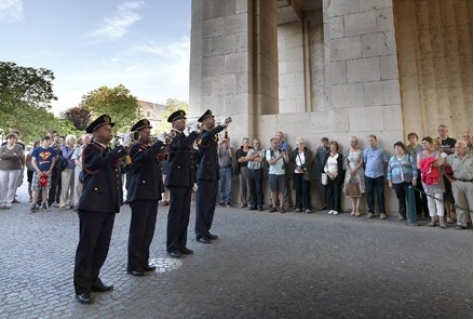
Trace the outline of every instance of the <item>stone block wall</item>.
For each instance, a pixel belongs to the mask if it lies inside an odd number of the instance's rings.
[[[399,44],[395,39],[394,3],[407,3],[411,0],[322,0],[322,7],[305,11],[297,8],[295,16],[285,8],[284,17],[278,17],[278,10],[290,2],[270,0],[193,0],[193,27],[191,41],[190,110],[195,117],[209,107],[219,115],[232,115],[235,121],[229,128],[233,146],[238,149],[242,137],[259,137],[263,147],[268,148],[276,131],[283,131],[292,149],[298,137],[306,138],[307,146],[314,151],[323,137],[338,141],[343,152],[349,145],[348,140],[353,135],[358,136],[361,147],[366,147],[366,135],[373,134],[378,136],[379,145],[393,155],[393,143],[403,139],[409,130],[418,132],[416,119],[426,118],[427,111],[433,111],[438,121],[457,118],[467,128],[472,125],[472,30],[472,4],[467,0],[448,1],[434,0],[435,6],[429,7],[430,1],[413,1],[419,21],[429,21],[427,28],[423,22],[416,26],[413,18],[397,30],[398,34],[409,35]],[[428,74],[432,70],[436,75],[425,82],[434,86],[424,88],[420,97],[418,69]],[[427,13],[429,17],[444,21],[462,15],[457,24],[439,29],[439,22],[423,19]],[[398,205],[392,190],[386,188],[387,205],[393,213]],[[452,87],[448,92],[435,89],[444,75]],[[417,62],[409,48],[415,48],[425,54],[425,59]],[[436,54],[451,54],[459,51],[458,59],[441,60]],[[467,10],[445,10],[447,4],[461,3]],[[444,101],[462,107],[446,111],[438,101]],[[458,27],[456,38],[441,38],[447,29],[452,31]],[[465,66],[471,71],[452,74],[446,71],[453,69],[462,70]],[[442,51],[433,49],[443,41],[447,43]],[[415,34],[421,26],[425,35],[421,38]],[[314,205],[318,208],[317,196],[312,196]],[[305,1],[291,1],[293,7]],[[344,208],[350,204],[344,197]],[[448,17],[442,18],[442,10]],[[421,101],[427,107],[419,107]],[[422,8],[436,8],[427,11]]]

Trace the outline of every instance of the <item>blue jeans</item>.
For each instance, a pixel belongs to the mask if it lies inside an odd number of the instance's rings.
[[[232,174],[232,167],[220,167],[220,172],[219,170],[220,175],[219,184],[219,203],[222,204],[230,204],[231,202],[231,196]]]
[[[385,213],[384,204],[384,175],[376,178],[372,178],[365,176],[365,185],[366,189],[367,203],[368,213],[374,213],[374,191],[378,192],[377,193],[378,213]]]

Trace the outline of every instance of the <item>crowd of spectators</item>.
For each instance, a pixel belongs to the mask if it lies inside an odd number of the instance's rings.
[[[45,211],[53,207],[63,210],[76,210],[82,190],[82,185],[79,181],[79,175],[82,168],[81,158],[83,146],[91,142],[91,134],[85,134],[78,139],[73,135],[61,136],[54,130],[50,130],[39,140],[34,142],[32,149],[26,152],[25,145],[20,140],[21,135],[19,131],[13,131],[5,136],[6,141],[0,148],[0,209],[10,209],[13,203],[19,202],[15,197],[16,189],[22,185],[24,172],[26,170],[30,208],[30,212]]]
[[[234,175],[238,176],[239,187],[238,192],[238,207],[264,211],[264,181],[266,177],[270,193],[268,212],[283,212],[287,210],[310,213],[314,210],[324,211],[333,216],[342,212],[341,201],[343,193],[351,199],[350,215],[357,217],[365,214],[369,218],[387,218],[384,184],[394,190],[398,203],[399,221],[407,220],[407,207],[408,189],[410,185],[419,189],[415,194],[416,209],[419,216],[429,215],[431,219],[429,226],[438,226],[445,228],[456,220],[456,229],[463,229],[472,225],[472,186],[472,131],[464,132],[459,141],[448,135],[448,127],[442,124],[438,128],[439,137],[423,137],[420,145],[417,133],[411,133],[407,135],[408,145],[399,140],[393,144],[394,154],[390,159],[387,151],[379,146],[375,134],[367,135],[367,148],[361,149],[357,136],[351,136],[348,142],[349,146],[342,154],[338,142],[323,136],[314,153],[306,146],[306,141],[301,137],[296,140],[296,148],[291,150],[282,132],[277,132],[270,141],[271,147],[266,150],[261,148],[259,139],[243,138],[241,147],[234,151],[227,135],[218,145],[219,183],[218,202],[221,206],[232,207],[232,180]],[[82,190],[80,179],[82,148],[91,142],[92,135],[86,133],[77,139],[74,135],[61,136],[51,129],[41,140],[35,142],[30,152],[25,152],[25,145],[20,140],[20,132],[14,131],[5,136],[6,141],[0,148],[0,209],[9,209],[17,200],[15,196],[16,188],[22,184],[25,167],[27,178],[31,213],[56,207],[60,210],[76,210]],[[321,203],[321,207],[312,207],[312,186]],[[367,212],[361,212],[361,201],[365,196]],[[357,192],[349,191],[349,184],[356,184]],[[163,173],[166,173],[166,158],[162,158]],[[165,192],[162,204],[167,206],[168,200]],[[291,203],[292,188],[296,199]]]
[[[365,215],[370,218],[386,219],[388,214],[385,205],[385,185],[393,190],[398,202],[398,219],[406,222],[408,209],[407,205],[409,187],[418,188],[414,193],[417,216],[429,215],[431,219],[429,226],[438,226],[444,229],[456,220],[456,229],[463,229],[471,225],[472,215],[472,132],[464,132],[461,139],[457,140],[449,136],[447,126],[442,124],[438,128],[439,137],[423,137],[420,145],[418,135],[412,132],[407,135],[408,145],[398,140],[393,145],[394,155],[389,158],[388,151],[378,145],[377,136],[370,134],[366,137],[368,147],[361,149],[356,135],[349,138],[349,148],[341,152],[337,141],[331,141],[324,136],[314,153],[307,147],[304,138],[298,138],[295,142],[297,147],[291,151],[282,132],[278,132],[270,140],[271,147],[267,150],[261,149],[259,138],[254,138],[252,146],[248,137],[243,138],[241,146],[235,153],[228,139],[224,139],[219,146],[219,163],[221,170],[221,190],[218,201],[221,206],[231,206],[231,171],[239,177],[238,207],[264,211],[263,187],[265,178],[270,191],[268,211],[272,212],[293,210],[297,212],[327,211],[329,215],[337,215],[342,212],[341,203],[342,193],[351,199],[351,216],[359,217]],[[311,207],[312,184],[322,204],[321,207]],[[364,196],[366,201],[366,212],[361,212],[361,201]],[[290,205],[292,189],[295,195],[295,202]]]

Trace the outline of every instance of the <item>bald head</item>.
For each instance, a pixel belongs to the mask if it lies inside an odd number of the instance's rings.
[[[466,144],[462,141],[458,141],[455,145],[455,152],[459,155],[464,156],[466,153]]]
[[[469,146],[473,144],[473,135],[472,131],[467,131],[462,134],[462,139],[464,143],[465,141],[466,146]]]

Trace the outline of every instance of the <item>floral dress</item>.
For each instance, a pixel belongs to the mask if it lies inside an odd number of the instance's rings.
[[[351,170],[355,168],[359,163],[360,162],[363,155],[363,150],[361,149],[357,149],[359,150],[349,150],[346,156],[345,160],[345,164],[349,163]],[[355,180],[359,184],[361,192],[361,197],[364,192],[365,194],[364,172],[363,166],[361,166],[358,170],[354,176]],[[344,183],[344,189],[351,176],[350,175],[350,170],[346,169],[346,171]],[[346,168],[346,165],[343,166]]]

